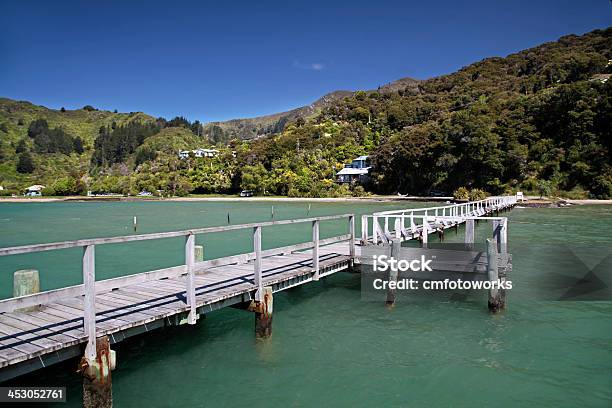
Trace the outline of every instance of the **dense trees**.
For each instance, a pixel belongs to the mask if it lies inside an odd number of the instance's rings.
[[[34,150],[38,153],[58,153],[69,154],[75,151],[79,154],[84,152],[81,137],[74,138],[68,134],[61,128],[56,128],[50,129],[46,120],[44,119],[39,119],[31,122],[28,131],[28,136],[34,140]]]
[[[16,170],[20,173],[25,174],[34,172],[35,166],[31,154],[26,151],[19,155]]]
[[[125,161],[129,155],[133,154],[138,146],[142,144],[146,138],[159,132],[160,128],[157,124],[132,122],[122,126],[111,125],[100,128],[99,134],[94,143],[94,152],[91,159],[92,166],[107,166]]]

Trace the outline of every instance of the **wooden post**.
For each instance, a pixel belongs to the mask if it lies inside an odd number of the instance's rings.
[[[85,350],[84,356],[88,361],[92,361],[96,359],[96,321],[95,298],[95,245],[88,245],[84,247],[82,262],[83,282],[85,291],[84,302],[84,332],[88,339]]]
[[[498,257],[496,240],[490,238],[486,240],[487,248],[487,273],[489,282],[491,282],[491,287],[489,290],[488,303],[488,307],[491,312],[495,313],[504,308],[505,306],[502,298],[501,289],[497,287],[499,281],[498,266]]]
[[[467,219],[466,221],[465,234],[465,245],[467,249],[473,249],[474,245],[474,219]]]
[[[312,252],[313,262],[313,266],[314,274],[312,279],[315,281],[319,281],[319,220],[312,221],[312,232],[313,248]]]
[[[394,224],[395,232],[395,238],[401,238],[401,224],[400,226],[401,221],[400,217],[397,217],[396,215]]]
[[[78,371],[83,377],[83,404],[84,408],[112,408],[113,404],[112,395],[112,382],[111,371],[115,369],[116,363],[116,355],[114,351],[110,349],[110,344],[107,335],[96,339],[96,352],[98,357],[94,360],[89,360],[84,357],[81,361],[79,366]]]
[[[253,230],[253,237],[255,258],[254,263],[254,282],[257,288],[255,295],[255,300],[260,302],[263,298],[262,290],[263,290],[262,270],[261,247],[261,226],[255,226]]]
[[[422,248],[427,248],[428,244],[428,235],[429,231],[427,218],[428,218],[427,214],[427,210],[426,209],[424,217],[422,219],[423,223],[422,228]]]
[[[366,215],[362,215],[361,218],[361,236],[362,236],[361,240],[361,244],[363,245],[367,245],[368,243],[368,228],[369,230],[368,223],[368,216]]]
[[[377,216],[373,216],[373,244],[376,245],[377,245],[378,241],[378,229],[379,227],[378,218]]]
[[[189,314],[186,322],[191,325],[196,324],[197,317],[195,287],[194,267],[195,259],[195,234],[188,234],[186,238],[185,247],[185,262],[187,274],[186,285],[186,301],[189,307]]]
[[[255,313],[255,324],[256,338],[264,339],[269,338],[272,334],[273,304],[273,292],[271,287],[264,287],[261,291],[261,299],[258,303]]]
[[[40,289],[40,279],[38,270],[30,269],[20,270],[14,272],[13,279],[13,297],[19,297],[39,293]],[[40,305],[17,309],[14,312],[31,312],[40,310]]]
[[[194,249],[195,257],[195,262],[202,262],[204,259],[204,246],[200,245],[195,245]]]
[[[507,253],[507,218],[499,220],[493,220],[493,237],[495,238],[497,246],[499,253],[503,254]]]
[[[400,254],[401,244],[401,239],[393,239],[391,245],[391,257],[399,261]],[[388,287],[387,292],[386,306],[389,308],[393,308],[395,303],[396,297],[396,289]],[[388,282],[397,282],[398,278],[398,269],[389,268],[389,273]]]
[[[349,235],[350,233],[349,246],[350,265],[351,269],[354,265],[355,255],[355,219],[354,215],[350,215],[349,218]]]

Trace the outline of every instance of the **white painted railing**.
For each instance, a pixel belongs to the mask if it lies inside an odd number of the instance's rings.
[[[371,215],[363,215],[361,220],[362,224],[362,235],[361,240],[362,244],[373,243],[388,243],[392,238],[409,239],[420,238],[426,244],[428,234],[448,228],[464,222],[469,219],[480,218],[492,213],[515,205],[517,201],[517,196],[496,196],[477,201],[451,204],[442,206],[397,210],[378,212]],[[370,220],[372,224],[372,232],[370,236],[369,227]]]
[[[83,284],[23,296],[0,300],[0,313],[11,312],[17,309],[50,303],[72,297],[84,296],[84,332],[88,339],[85,354],[88,359],[96,359],[96,319],[95,296],[100,293],[108,292],[121,287],[164,278],[173,278],[186,275],[185,297],[189,312],[188,324],[196,324],[196,298],[194,277],[195,273],[214,267],[238,263],[253,262],[254,281],[256,286],[255,299],[259,300],[263,288],[262,259],[270,256],[311,249],[313,253],[314,280],[319,279],[319,246],[339,242],[348,241],[351,263],[355,256],[355,223],[353,214],[345,214],[310,218],[202,228],[189,230],[103,238],[99,238],[0,248],[0,256],[5,256],[79,247],[83,248],[82,264]],[[185,264],[168,268],[98,281],[95,274],[95,247],[99,245],[161,239],[175,237],[185,237]],[[195,257],[195,235],[253,228],[253,252],[196,262]],[[262,251],[262,227],[303,223],[312,223],[312,241]],[[348,219],[348,233],[330,238],[320,239],[319,232],[320,221]]]

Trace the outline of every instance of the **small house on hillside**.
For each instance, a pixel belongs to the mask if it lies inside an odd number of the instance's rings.
[[[191,153],[197,158],[209,158],[216,157],[219,153],[219,151],[215,149],[209,149],[197,148],[199,149],[191,150],[179,150],[178,154],[179,158],[184,159],[188,158]]]
[[[336,174],[338,183],[362,183],[367,181],[371,167],[369,161],[369,156],[360,156],[352,161],[350,164],[346,164],[345,167]]]

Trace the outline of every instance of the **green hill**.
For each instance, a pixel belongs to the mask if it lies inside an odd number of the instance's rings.
[[[29,184],[55,184],[54,193],[81,192],[87,189],[127,193],[156,189],[166,194],[184,194],[190,192],[234,192],[244,187],[260,194],[307,196],[363,195],[362,186],[339,186],[334,182],[335,172],[354,157],[369,153],[375,166],[367,190],[383,193],[423,194],[435,188],[451,194],[456,188],[482,189],[495,194],[513,190],[579,196],[612,197],[612,80],[612,28],[577,36],[572,35],[505,57],[487,58],[450,74],[422,81],[404,78],[369,91],[339,91],[325,96],[311,106],[262,117],[201,125],[179,117],[169,121],[139,113],[114,113],[86,107],[75,111],[53,110],[23,102],[0,99],[0,184],[16,191]],[[215,146],[221,152],[217,157],[178,159],[176,150]]]

